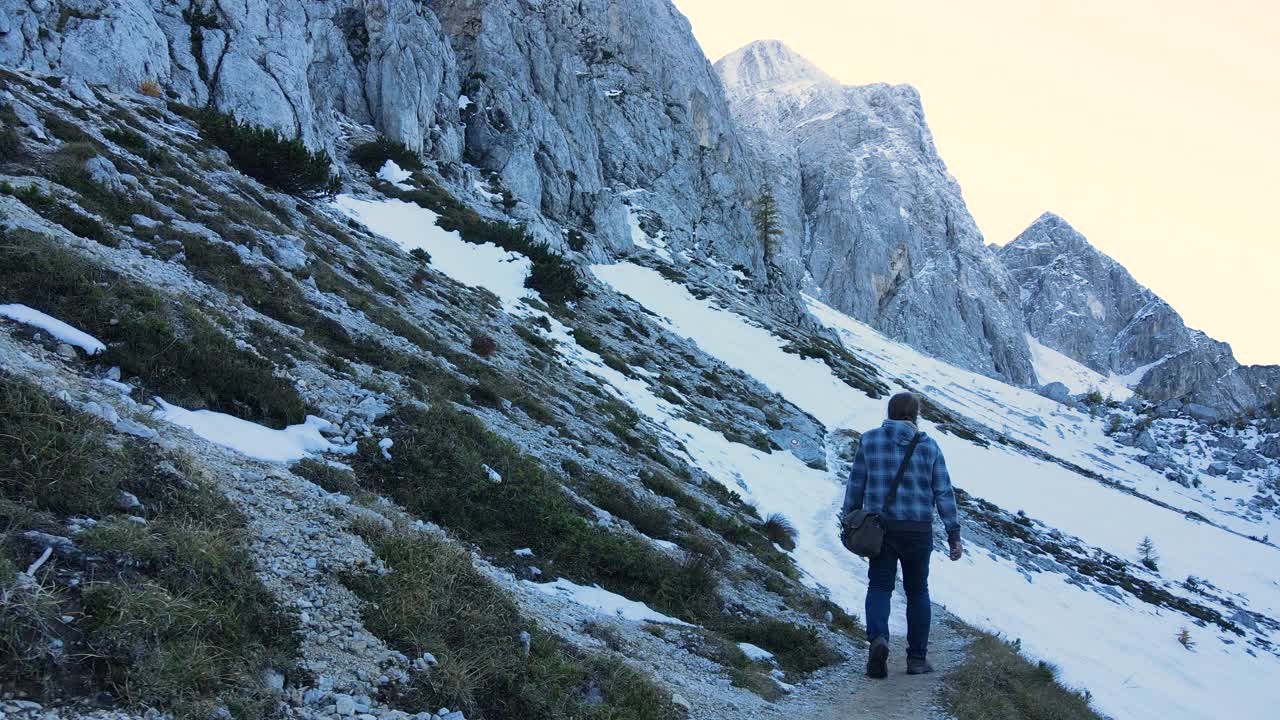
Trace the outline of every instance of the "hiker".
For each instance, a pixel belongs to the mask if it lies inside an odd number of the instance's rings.
[[[841,519],[859,509],[877,513],[884,534],[879,553],[870,557],[865,612],[867,636],[871,643],[866,670],[868,677],[882,679],[887,677],[890,601],[896,580],[897,566],[901,562],[908,620],[906,672],[913,675],[934,671],[926,657],[931,617],[931,606],[927,585],[930,557],[933,545],[932,516],[935,505],[946,529],[951,561],[956,561],[963,555],[955,498],[941,450],[935,441],[917,428],[921,400],[914,393],[904,392],[893,395],[888,404],[888,418],[882,425],[863,434],[847,487]],[[895,493],[891,491],[897,477],[902,476]]]

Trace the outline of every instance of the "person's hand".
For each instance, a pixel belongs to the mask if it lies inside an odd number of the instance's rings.
[[[952,561],[957,561],[963,556],[963,547],[960,539],[949,541],[949,559]]]

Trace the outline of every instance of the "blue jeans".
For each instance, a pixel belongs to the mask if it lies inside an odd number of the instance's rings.
[[[890,599],[895,586],[897,568],[900,562],[903,572],[903,585],[907,603],[908,645],[907,656],[922,658],[926,656],[931,618],[931,605],[927,584],[933,541],[932,532],[888,530],[881,553],[870,561],[868,573],[869,582],[865,611],[867,635],[870,641],[878,637],[889,638]]]

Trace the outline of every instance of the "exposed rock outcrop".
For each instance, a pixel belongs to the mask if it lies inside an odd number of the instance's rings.
[[[1137,282],[1124,267],[1092,246],[1087,239],[1056,214],[1046,213],[997,253],[1020,286],[1020,299],[1029,332],[1042,343],[1105,375],[1120,376],[1140,393],[1155,401],[1181,399],[1232,414],[1270,402],[1277,397],[1278,367],[1241,367],[1228,346],[1186,326],[1178,313],[1168,303]]]
[[[458,126],[458,82],[454,57],[433,12],[413,0],[343,0],[331,3],[297,0],[183,4],[158,0],[85,0],[57,3],[42,0],[0,0],[0,65],[62,75],[120,90],[136,90],[147,82],[174,99],[194,105],[209,104],[254,123],[269,126],[303,138],[310,146],[331,148],[339,114],[359,123],[373,124],[387,136],[447,161],[461,157],[461,136]]]
[[[710,245],[725,259],[758,269],[762,252],[749,241],[754,236],[747,204],[757,182],[755,166],[736,134],[721,86],[691,32],[688,21],[666,0],[556,2],[445,0],[432,4],[455,47],[466,97],[466,154],[470,163],[497,173],[514,195],[553,221],[579,227],[595,236],[606,248],[629,249],[635,230],[661,237],[670,250],[703,254]]]
[[[769,178],[778,197],[785,231],[780,261],[785,271],[825,302],[925,352],[1014,383],[1027,384],[1035,379],[1012,280],[984,242],[961,197],[960,189],[936,152],[916,91],[908,86],[843,86],[778,41],[758,41],[716,62],[735,116],[769,163]]]

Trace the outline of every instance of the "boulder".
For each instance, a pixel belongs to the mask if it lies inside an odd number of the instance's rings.
[[[1193,418],[1205,423],[1215,423],[1221,420],[1221,414],[1215,409],[1199,403],[1192,402],[1185,405],[1184,411]]]
[[[804,463],[810,467],[825,466],[825,448],[811,437],[788,429],[780,429],[769,432],[768,437],[772,444],[780,449],[788,451]]]
[[[1280,437],[1271,437],[1265,439],[1256,446],[1256,451],[1263,456],[1275,460],[1280,459]]]
[[[1267,461],[1258,453],[1251,450],[1242,450],[1233,457],[1232,462],[1244,470],[1254,470],[1261,469],[1267,466]]]
[[[1150,453],[1154,453],[1160,448],[1152,433],[1148,430],[1144,430],[1137,435],[1134,441],[1134,446]]]
[[[1071,395],[1070,390],[1064,383],[1054,381],[1041,386],[1037,391],[1041,396],[1066,404],[1070,399]]]
[[[1212,462],[1206,469],[1207,474],[1218,477],[1226,476],[1229,471],[1229,466],[1223,462]]]

